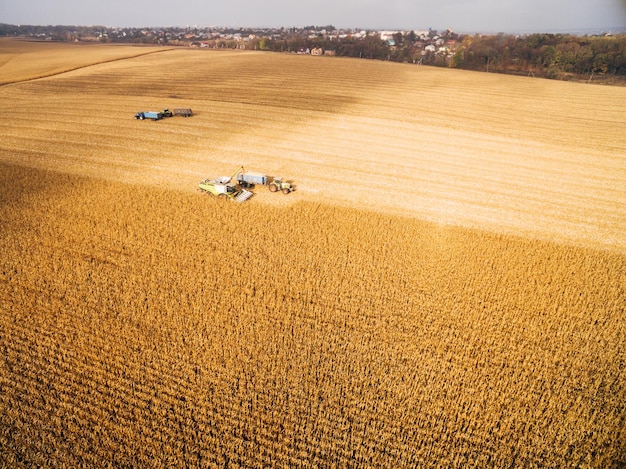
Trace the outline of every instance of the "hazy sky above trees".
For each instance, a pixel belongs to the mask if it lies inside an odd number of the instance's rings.
[[[164,0],[0,0],[0,23],[39,25],[100,25],[113,27],[176,26],[289,27],[333,25],[338,28],[385,29],[444,29],[449,27],[458,32],[583,32],[601,29],[626,28],[626,0],[318,0],[314,2],[304,2],[297,0],[186,0],[182,1]]]

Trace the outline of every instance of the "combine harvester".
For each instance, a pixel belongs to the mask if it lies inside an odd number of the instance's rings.
[[[238,169],[237,172],[231,176],[221,176],[214,179],[206,179],[199,184],[198,189],[210,195],[212,195],[222,199],[229,199],[240,203],[249,199],[254,193],[243,188],[239,188],[235,183],[231,182],[232,178],[240,171]]]

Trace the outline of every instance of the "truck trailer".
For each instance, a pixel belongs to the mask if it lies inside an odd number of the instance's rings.
[[[159,120],[163,118],[165,113],[161,112],[139,112],[135,114],[135,119],[142,120],[146,119]]]
[[[267,177],[265,173],[247,172],[238,172],[236,176],[238,183],[243,187],[252,187],[256,185],[266,185],[267,181]]]

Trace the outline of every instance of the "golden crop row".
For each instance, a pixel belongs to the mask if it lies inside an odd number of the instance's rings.
[[[394,467],[611,466],[626,460],[622,426],[626,385],[623,376],[623,352],[626,327],[626,261],[622,255],[426,223],[410,219],[302,202],[280,209],[258,203],[228,204],[201,195],[71,176],[2,164],[0,168],[0,248],[3,253],[0,263],[0,462],[11,465],[103,467],[109,465],[243,467]]]

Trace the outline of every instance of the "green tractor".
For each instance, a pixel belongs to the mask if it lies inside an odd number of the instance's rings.
[[[283,177],[274,177],[272,181],[269,184],[269,190],[272,192],[276,192],[280,191],[284,194],[288,194],[293,190],[293,186],[289,182],[283,181]]]

